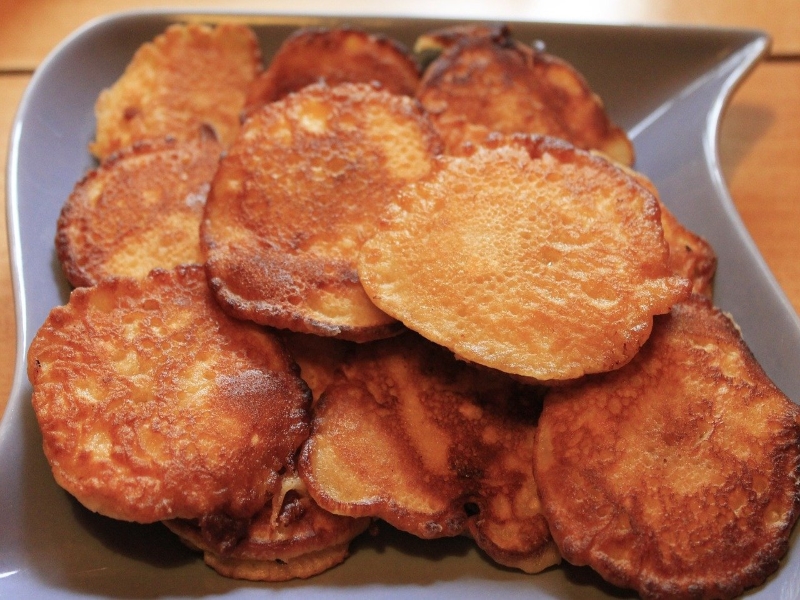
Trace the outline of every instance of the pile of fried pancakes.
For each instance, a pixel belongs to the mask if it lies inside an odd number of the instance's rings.
[[[29,347],[28,371],[45,453],[57,482],[89,509],[116,519],[163,523],[224,576],[269,581],[311,577],[345,560],[351,540],[380,521],[422,538],[468,535],[491,561],[534,574],[567,559],[647,598],[731,598],[762,582],[779,567],[800,509],[800,409],[769,380],[742,340],[735,323],[711,301],[716,258],[708,242],[682,226],[661,202],[651,181],[634,170],[633,146],[580,74],[564,61],[514,39],[506,27],[472,25],[425,33],[411,52],[392,39],[350,28],[297,30],[263,66],[258,41],[247,25],[176,24],[138,50],[121,78],[97,98],[97,133],[89,149],[99,161],[68,197],[57,225],[56,252],[73,290],[68,303],[53,310]]]

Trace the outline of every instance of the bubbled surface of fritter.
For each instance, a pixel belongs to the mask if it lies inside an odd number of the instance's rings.
[[[592,567],[613,584],[636,589],[644,598],[732,598],[751,586],[761,584],[787,550],[790,532],[800,509],[800,410],[772,384],[744,344],[735,325],[705,298],[697,296],[674,307],[670,315],[659,317],[650,340],[631,363],[620,370],[552,390],[546,397],[539,425],[535,459],[535,471],[545,513],[565,560]]]
[[[346,27],[329,29],[323,28],[300,28],[286,39],[271,60],[267,68],[255,81],[249,93],[247,104],[249,111],[263,104],[277,100],[308,85],[323,81],[330,86],[346,83],[374,84],[392,93],[413,96],[419,82],[419,68],[407,49],[398,42],[382,35],[370,34],[361,30]]]
[[[689,281],[671,273],[656,198],[610,162],[551,138],[522,138],[518,144],[478,149],[469,157],[442,157],[433,176],[405,189],[390,221],[362,247],[358,271],[367,293],[380,308],[436,343],[446,346],[464,359],[519,376],[541,381],[572,379],[587,373],[608,371],[629,362],[650,333],[653,315],[664,313],[688,293]]]
[[[307,435],[310,394],[278,339],[254,325],[236,321],[224,314],[213,301],[200,266],[169,271],[155,270],[144,280],[108,279],[92,287],[74,290],[67,305],[54,308],[33,340],[28,355],[28,375],[33,385],[32,401],[42,434],[44,451],[57,482],[90,510],[119,519],[142,522],[220,514],[235,519],[248,518],[261,509],[281,484],[278,476]]]
[[[207,564],[224,576],[243,579],[266,581],[283,581],[314,576],[340,563],[347,557],[350,542],[367,528],[372,520],[365,518],[359,519],[335,515],[322,509],[309,497],[304,485],[291,467],[281,478],[281,489],[244,528],[234,521],[180,520],[165,521],[165,525],[184,540],[189,546],[202,551]]]
[[[182,264],[195,264],[203,262],[199,239],[199,228],[210,183],[218,164],[222,148],[212,135],[201,134],[198,138],[180,142],[174,139],[139,143],[108,158],[78,182],[62,209],[57,225],[56,250],[66,277],[73,286],[92,285],[107,277],[116,276],[144,277],[155,267],[169,269]]]
[[[583,77],[574,67],[563,60],[514,41],[506,29],[478,27],[437,37],[433,34],[427,36],[445,47],[441,55],[426,68],[416,94],[446,142],[448,153],[462,154],[464,145],[482,144],[488,134],[494,132],[505,134],[519,133],[547,135],[565,139],[579,148],[600,150],[623,164],[630,165],[634,162],[633,146],[624,131],[610,121],[600,98],[591,90]]]
[[[180,138],[194,133],[203,125],[211,127],[223,145],[228,146],[237,135],[248,89],[261,69],[261,54],[255,35],[249,27],[232,23],[222,23],[213,28],[199,24],[174,24],[154,40],[139,47],[119,79],[99,95],[95,108],[97,123],[95,140],[90,146],[91,153],[101,159],[142,139],[161,138],[170,135]]]
[[[386,207],[400,187],[429,173],[440,140],[414,100],[375,89],[365,84],[345,84],[334,87],[315,85],[259,109],[245,123],[242,133],[223,160],[212,184],[201,229],[201,242],[206,253],[209,281],[224,309],[235,316],[281,328],[360,341],[389,336],[400,328],[396,321],[375,307],[361,287],[355,265],[361,244],[374,233]]]
[[[479,370],[455,359],[450,352],[410,332],[397,337],[356,346],[339,368],[340,377],[328,387],[315,406],[312,433],[302,452],[299,469],[312,497],[324,508],[340,515],[379,517],[395,527],[426,539],[470,533],[492,560],[534,573],[560,561],[541,513],[532,468],[532,454],[539,398],[535,389],[518,383],[501,373]]]

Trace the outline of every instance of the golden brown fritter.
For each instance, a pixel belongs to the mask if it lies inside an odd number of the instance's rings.
[[[512,374],[540,381],[563,380],[617,368],[629,361],[649,335],[653,315],[664,313],[688,293],[689,281],[670,273],[668,251],[662,232],[657,200],[623,171],[607,161],[552,138],[528,138],[496,148],[480,147],[469,157],[442,157],[434,175],[403,190],[393,219],[362,247],[358,271],[367,293],[379,307],[429,339],[453,350],[458,357]]]
[[[323,28],[302,28],[297,30],[285,40],[270,62],[268,67],[255,81],[249,93],[247,104],[249,111],[263,104],[277,100],[308,85],[322,81],[331,87],[343,83],[356,83],[375,84],[392,93],[413,96],[419,82],[419,68],[410,53],[398,42],[385,36],[372,34],[356,29],[344,27],[331,29]]]
[[[314,576],[344,561],[348,557],[350,541],[367,529],[372,520],[366,518],[358,519],[334,515],[320,508],[308,495],[304,485],[294,470],[290,469],[282,478],[281,490],[247,526],[238,529],[235,523],[209,523],[203,520],[174,520],[165,522],[166,526],[181,537],[187,545],[203,552],[205,562],[222,575],[234,578],[265,581],[283,581]],[[231,539],[230,547],[219,547]]]
[[[308,434],[309,391],[278,338],[255,325],[234,320],[221,311],[211,296],[201,267],[179,268],[174,271],[154,270],[146,279],[105,279],[95,286],[74,290],[67,305],[53,309],[31,344],[28,356],[28,375],[33,387],[32,401],[43,437],[44,450],[57,482],[89,509],[114,518],[143,522],[214,515],[235,520],[251,518],[280,488],[280,474]]]
[[[78,182],[62,209],[57,225],[56,250],[66,276],[73,286],[92,285],[107,277],[114,276],[144,277],[152,269],[158,267],[169,269],[182,264],[202,263],[203,259],[199,241],[199,229],[207,193],[223,148],[212,135],[202,133],[197,138],[181,142],[174,139],[141,142],[108,158]]]
[[[553,389],[546,397],[537,435],[535,471],[545,513],[566,561],[592,567],[611,583],[636,589],[644,598],[696,599],[731,598],[764,581],[787,550],[789,535],[800,510],[800,410],[773,385],[746,347],[734,323],[702,296],[695,296],[658,319],[650,339],[630,364],[617,371]]]
[[[299,469],[312,497],[324,508],[334,513],[356,517],[378,517],[398,528],[426,539],[470,533],[479,545],[496,562],[534,573],[560,561],[542,516],[532,471],[532,454],[535,430],[534,423],[540,400],[536,389],[519,383],[501,373],[476,368],[456,360],[450,352],[409,332],[390,339],[354,346],[338,370],[340,374],[315,405],[312,433],[300,456]]]
[[[221,162],[210,191],[201,230],[201,242],[206,253],[209,281],[224,309],[232,315],[276,327],[360,341],[388,336],[399,330],[399,323],[375,307],[361,288],[355,266],[361,243],[373,234],[391,198],[402,186],[427,174],[440,147],[438,138],[414,99],[377,90],[365,84],[344,84],[334,87],[311,85],[254,113],[245,123],[241,135]]]
[[[95,141],[90,146],[90,151],[100,160],[140,140],[173,136],[179,138],[194,134],[204,124],[212,129],[226,148],[237,135],[248,89],[261,69],[260,49],[253,31],[246,26],[232,23],[222,23],[213,28],[198,24],[178,24],[170,26],[164,33],[139,48],[121,76],[111,87],[101,92],[95,107],[97,125]]]
[[[565,139],[579,148],[599,150],[627,166],[634,163],[633,147],[625,132],[610,121],[600,99],[590,88],[580,73],[565,61],[515,41],[506,28],[476,27],[423,36],[423,43],[440,43],[446,49],[425,70],[417,92],[418,97],[444,139],[448,153],[463,154],[465,145],[482,144],[488,134],[495,132],[506,134],[518,133],[547,135]]]

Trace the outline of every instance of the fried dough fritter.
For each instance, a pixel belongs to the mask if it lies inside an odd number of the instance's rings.
[[[560,561],[541,514],[535,481],[532,476],[532,449],[539,398],[536,388],[518,383],[504,374],[476,368],[455,359],[450,352],[409,332],[393,338],[355,346],[339,367],[340,377],[328,386],[315,406],[312,433],[300,454],[299,471],[311,495],[320,506],[338,515],[379,517],[395,527],[426,539],[468,533],[495,562],[534,573]]]
[[[392,220],[362,247],[358,271],[365,290],[379,307],[429,339],[453,350],[460,358],[525,378],[544,382],[576,378],[584,374],[616,369],[629,361],[649,335],[653,315],[664,313],[688,294],[689,281],[671,273],[656,199],[624,172],[605,160],[553,138],[525,137],[516,143],[495,148],[479,147],[468,157],[443,156],[434,175],[405,189]]]
[[[281,491],[256,515],[243,532],[237,531],[232,523],[233,531],[206,526],[202,521],[172,520],[163,523],[192,548],[203,552],[205,563],[224,576],[259,581],[285,581],[296,578],[308,578],[339,564],[347,558],[351,541],[368,528],[371,522],[368,518],[357,519],[334,515],[320,508],[308,495],[303,484],[293,469],[282,477]],[[220,548],[220,539],[224,541],[239,536],[229,548]]]
[[[309,86],[255,112],[245,123],[241,135],[221,162],[210,191],[201,228],[201,244],[205,252],[210,283],[224,309],[232,315],[279,328],[361,341],[393,335],[402,326],[374,306],[361,287],[355,266],[360,246],[376,230],[378,222],[397,189],[427,174],[440,147],[439,138],[415,101],[361,84],[344,84],[331,88],[324,85]]]
[[[505,134],[521,133],[546,135],[565,139],[579,148],[600,150],[626,166],[634,163],[634,148],[625,132],[610,121],[600,99],[577,70],[565,61],[515,41],[505,27],[473,27],[450,30],[438,35],[433,31],[421,39],[423,46],[440,43],[444,50],[425,70],[416,95],[428,112],[444,140],[448,153],[463,154],[465,145],[482,144],[487,135],[494,132]]]
[[[752,356],[734,324],[706,298],[696,296],[674,307],[669,315],[659,317],[650,339],[630,364],[617,371],[551,390],[545,400],[537,436],[535,471],[545,513],[565,559],[579,565],[588,564],[613,584],[636,589],[645,598],[698,599],[731,598],[764,581],[787,550],[790,533],[800,511],[800,410],[775,387]]]
[[[145,279],[106,279],[92,287],[75,289],[67,305],[53,309],[33,340],[28,355],[28,375],[33,387],[32,401],[42,434],[44,451],[57,482],[90,510],[118,519],[140,522],[219,515],[232,519],[250,519],[280,488],[280,473],[307,436],[310,393],[282,344],[275,336],[254,325],[232,319],[219,309],[208,289],[202,267],[194,266],[169,271],[155,270]]]
[[[174,139],[141,142],[108,158],[78,182],[62,209],[57,225],[56,246],[57,254],[68,281],[75,287],[97,284],[103,278],[114,276],[144,277],[155,267],[169,269],[182,264],[197,264],[203,261],[199,240],[199,229],[207,193],[223,148],[213,136],[202,133],[197,138],[181,142]]]
[[[213,28],[198,24],[174,24],[154,40],[139,47],[120,79],[99,95],[95,108],[97,124],[95,140],[88,149],[100,160],[143,139],[192,136],[204,124],[212,129],[226,148],[237,135],[248,89],[261,69],[261,55],[257,39],[250,27],[232,23],[222,23]]]
[[[284,41],[267,68],[255,81],[249,93],[247,103],[249,112],[261,105],[277,100],[308,85],[323,81],[331,87],[343,83],[355,83],[376,84],[390,93],[413,96],[420,79],[419,68],[411,54],[398,42],[390,38],[347,27],[329,29],[308,27],[297,30]]]

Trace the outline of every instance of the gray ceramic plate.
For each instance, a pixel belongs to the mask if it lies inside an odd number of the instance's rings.
[[[61,44],[40,67],[24,97],[13,128],[8,167],[8,217],[18,330],[18,356],[14,387],[0,430],[0,598],[63,598],[83,596],[126,598],[183,597],[305,597],[390,598],[407,597],[581,598],[624,597],[630,594],[606,585],[588,569],[563,566],[532,577],[494,566],[465,539],[422,542],[392,530],[357,542],[347,563],[309,581],[270,585],[232,581],[216,575],[163,528],[116,522],[88,512],[55,485],[42,453],[23,361],[32,337],[52,307],[67,301],[68,288],[55,258],[53,240],[58,211],[77,180],[93,163],[85,149],[93,134],[93,104],[100,90],[116,80],[136,48],[177,19],[217,20],[223,16],[164,13],[121,14],[89,24]],[[686,224],[709,239],[719,254],[716,302],[736,317],[750,346],[771,377],[796,403],[800,398],[800,323],[745,231],[733,207],[718,168],[716,141],[719,116],[733,87],[765,51],[769,40],[756,31],[560,25],[518,22],[514,32],[523,41],[543,40],[548,50],[573,62],[605,100],[612,117],[632,134],[638,155],[638,167],[655,181],[665,201]],[[300,25],[337,23],[343,20],[238,15],[256,29],[267,58],[287,34]],[[800,587],[800,550],[796,541],[778,573],[753,594],[760,598],[797,598]],[[418,33],[447,23],[429,20],[348,18],[348,23],[384,32],[410,44]]]

